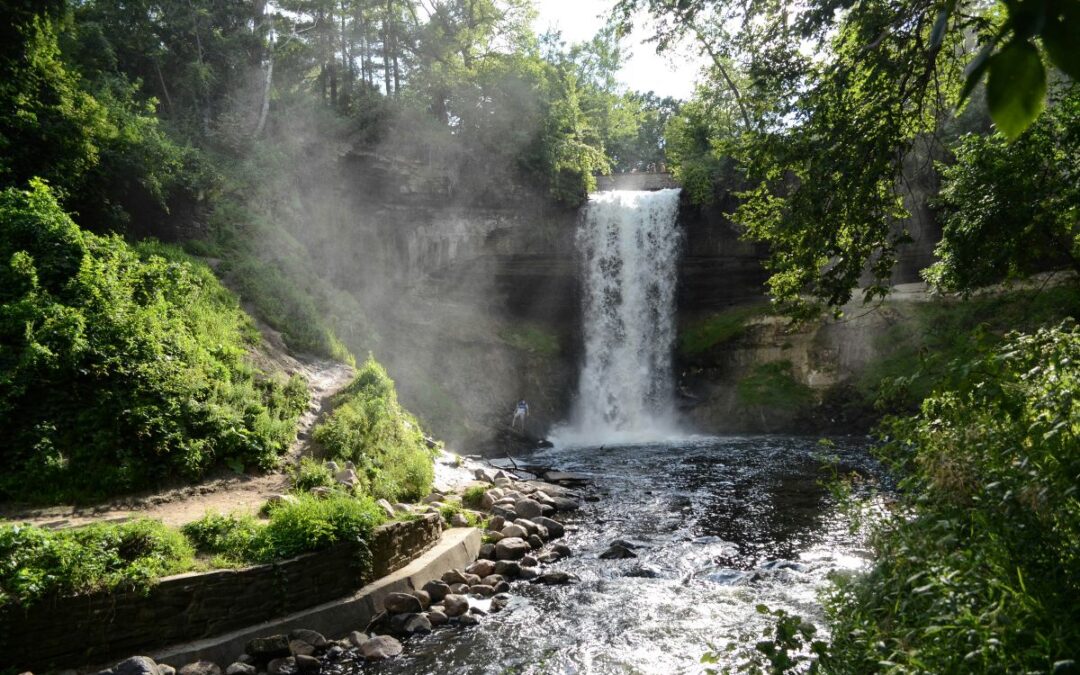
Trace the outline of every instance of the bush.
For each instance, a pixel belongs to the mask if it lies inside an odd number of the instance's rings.
[[[1074,656],[1080,637],[1080,500],[1076,491],[1080,474],[1080,405],[1075,393],[1080,385],[1080,331],[1071,320],[1056,329],[1044,329],[1032,334],[1013,334],[997,348],[955,370],[956,384],[940,388],[924,401],[918,415],[887,421],[888,440],[882,454],[901,476],[901,509],[874,529],[875,564],[867,575],[839,581],[827,602],[833,636],[829,669],[835,672],[871,672],[889,668],[904,672],[1050,672]]]
[[[28,191],[10,189],[0,192],[0,427],[5,430],[6,449],[0,457],[0,498],[39,501],[97,498],[147,487],[173,477],[195,479],[214,465],[271,468],[294,437],[296,421],[308,401],[303,379],[286,382],[264,376],[247,362],[246,353],[258,340],[258,334],[233,297],[204,265],[196,263],[177,249],[150,242],[134,248],[115,236],[102,237],[80,230],[60,208],[47,185],[36,181]]]
[[[342,486],[336,480],[334,474],[324,462],[308,457],[303,457],[300,462],[292,471],[293,485],[294,489],[300,492],[309,492],[312,488],[319,487],[337,488]]]
[[[365,565],[368,561],[366,546],[375,527],[386,521],[386,516],[371,497],[354,498],[344,495],[334,495],[327,498],[320,498],[310,495],[299,495],[297,502],[283,502],[271,510],[269,523],[258,532],[251,544],[250,556],[253,561],[264,562],[292,557],[305,553],[325,549],[339,543],[349,542],[359,544],[364,558],[360,562]]]
[[[475,485],[466,489],[462,496],[462,503],[471,508],[480,508],[482,497],[490,488],[484,485]]]
[[[119,588],[146,588],[155,578],[189,569],[194,563],[192,547],[181,534],[156,521],[140,520],[119,525],[102,524],[76,529],[54,531],[31,526],[0,526],[0,606],[13,604],[25,606],[48,597],[88,594],[95,591]]]
[[[238,514],[222,515],[215,512],[209,512],[199,520],[184,525],[181,530],[199,552],[213,554],[221,557],[225,563],[250,562],[253,544],[260,527],[253,516]]]
[[[427,448],[419,423],[398,404],[393,382],[378,363],[370,358],[360,369],[354,381],[333,399],[334,411],[314,430],[314,437],[334,460],[352,460],[357,468],[361,491],[393,502],[418,499],[429,493],[434,476],[432,452]]]

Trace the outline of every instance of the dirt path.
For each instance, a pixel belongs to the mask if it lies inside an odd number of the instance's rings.
[[[34,509],[0,507],[0,521],[29,523],[52,527],[70,527],[99,522],[114,522],[146,517],[160,520],[170,525],[177,526],[199,519],[210,509],[222,513],[241,512],[255,514],[270,495],[285,493],[289,488],[289,479],[284,468],[296,463],[300,457],[311,452],[311,431],[329,404],[329,399],[349,383],[355,372],[350,366],[332,361],[296,358],[286,352],[275,335],[271,335],[264,350],[254,358],[260,365],[283,370],[290,375],[299,372],[307,378],[309,385],[309,405],[299,421],[297,438],[282,462],[283,470],[255,476],[239,476],[226,472],[210,477],[199,484],[127,497],[92,506],[58,506]]]

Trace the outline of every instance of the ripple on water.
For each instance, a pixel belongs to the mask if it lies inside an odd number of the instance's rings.
[[[578,527],[564,538],[576,555],[552,566],[575,574],[582,580],[576,585],[553,587],[516,583],[509,607],[469,629],[444,629],[410,642],[403,657],[387,664],[336,667],[342,675],[361,673],[411,674],[426,673],[700,673],[699,656],[712,645],[720,647],[732,640],[752,643],[765,623],[754,607],[761,603],[818,618],[816,594],[829,571],[858,568],[865,564],[865,552],[847,531],[847,525],[821,481],[824,476],[815,439],[770,437],[692,440],[675,445],[553,449],[536,459],[589,476],[606,495],[598,502],[589,502],[569,520]],[[861,444],[851,441],[829,451],[847,464],[873,471]],[[616,538],[635,544],[636,559],[602,560],[597,557]]]

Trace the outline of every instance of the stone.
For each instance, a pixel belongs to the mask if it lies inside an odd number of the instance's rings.
[[[411,513],[412,509],[410,505],[403,503],[394,503],[394,511],[398,513]]]
[[[451,590],[453,594],[463,595],[469,593],[469,584],[463,583],[451,585]]]
[[[492,612],[497,612],[503,610],[509,603],[511,599],[508,593],[504,592],[493,597],[490,607]]]
[[[464,514],[460,513],[453,513],[450,520],[450,525],[453,527],[460,527],[458,528],[470,527],[471,525],[468,519]]]
[[[533,522],[544,527],[548,528],[548,539],[557,539],[566,534],[566,529],[563,524],[541,515],[535,518]]]
[[[360,653],[366,660],[373,661],[377,661],[384,660],[398,656],[402,653],[403,648],[400,642],[391,636],[381,635],[372,638],[364,642],[360,647]]]
[[[520,575],[522,568],[519,562],[515,561],[508,561],[505,560],[496,562],[496,568],[495,573],[507,578],[514,578]]]
[[[510,582],[503,580],[496,583],[493,587],[496,594],[508,592],[511,588]]]
[[[459,616],[467,612],[469,605],[468,600],[463,595],[451,594],[444,599],[445,614],[451,618]]]
[[[490,510],[495,504],[499,498],[492,489],[482,494],[480,500],[480,506],[485,510]]]
[[[501,531],[506,525],[505,519],[501,516],[495,516],[488,521],[487,529],[491,531]]]
[[[489,532],[486,534],[486,538],[489,543],[495,544],[502,539],[507,537],[500,532]]]
[[[523,580],[531,580],[535,579],[539,577],[540,573],[539,569],[534,567],[522,567],[519,574],[519,578]]]
[[[445,496],[438,492],[433,492],[422,499],[422,504],[431,504],[441,502],[445,499]]]
[[[523,557],[520,562],[522,566],[534,567],[539,565],[538,559],[530,554]]]
[[[470,586],[470,593],[485,598],[493,596],[495,594],[494,587],[482,584],[477,584]]]
[[[477,574],[468,572],[464,575],[465,579],[464,583],[470,586],[481,582],[481,576]]]
[[[345,648],[338,644],[334,644],[327,650],[326,655],[330,659],[337,659],[345,652]]]
[[[160,675],[177,675],[177,670],[170,665],[166,664],[158,664],[158,668]],[[69,671],[74,675],[78,675],[77,671]]]
[[[514,524],[524,529],[528,535],[539,534],[539,527],[535,522],[519,516],[518,520],[515,520]]]
[[[503,518],[505,522],[513,522],[517,517],[517,513],[512,508],[504,507],[506,506],[494,505],[490,511],[494,516]]]
[[[494,543],[486,543],[481,546],[478,556],[479,558],[489,560],[495,560],[496,556],[495,547]]]
[[[432,629],[432,625],[428,617],[423,614],[415,614],[410,616],[405,622],[403,628],[403,632],[408,635],[425,634],[430,633]]]
[[[599,555],[600,559],[610,560],[611,559],[623,559],[636,558],[637,556],[631,549],[619,543],[613,543],[610,547]]]
[[[546,565],[555,563],[562,559],[559,554],[552,551],[547,551],[539,554],[537,559],[539,563],[542,563]]]
[[[149,657],[143,656],[133,656],[118,663],[109,671],[102,672],[110,672],[116,675],[160,675],[160,667],[154,660]]]
[[[379,499],[376,503],[388,518],[393,518],[396,516],[396,512],[395,508],[388,500],[384,499]]]
[[[546,504],[542,504],[542,512],[545,517],[549,517],[555,514],[558,510],[552,505]]]
[[[339,465],[335,461],[332,460],[325,462],[324,467],[332,473],[337,473],[340,469]]]
[[[248,642],[245,648],[245,652],[259,660],[265,661],[271,659],[279,657],[286,657],[290,655],[289,642],[287,635],[272,635],[274,636],[256,638]]]
[[[354,647],[359,647],[370,638],[366,634],[359,631],[353,631],[349,633],[348,638],[349,643]]]
[[[495,562],[488,560],[478,560],[466,567],[466,572],[477,575],[482,578],[493,574],[495,569]]]
[[[310,494],[321,499],[324,499],[329,497],[333,494],[333,490],[331,488],[323,486],[316,486],[309,490]]]
[[[526,530],[515,522],[504,527],[499,533],[505,538],[525,538],[529,536],[527,530]]]
[[[254,675],[258,672],[256,667],[250,664],[235,662],[228,666],[225,671],[225,675]]]
[[[514,509],[519,517],[529,519],[542,516],[542,508],[539,502],[530,498],[524,498],[517,501],[514,505]]]
[[[304,629],[293,629],[288,636],[290,641],[299,640],[306,642],[319,650],[329,647],[329,642],[322,634],[312,630]]]
[[[272,494],[267,498],[266,502],[268,505],[287,504],[293,504],[298,503],[298,499],[295,495],[287,494]]]
[[[559,571],[546,571],[539,576],[536,580],[540,583],[550,585],[564,585],[570,583],[572,579],[571,575],[565,572]]]
[[[527,541],[530,547],[534,550],[542,548],[544,545],[544,541],[539,536],[534,534],[529,536]]]
[[[485,585],[491,586],[495,586],[498,582],[504,581],[504,577],[501,575],[492,573],[484,578],[481,583]]]
[[[573,511],[580,508],[580,504],[575,500],[564,497],[552,497],[553,505],[557,511],[563,512],[564,511]]]
[[[351,469],[345,469],[335,474],[335,480],[341,484],[351,488],[357,483],[358,477],[355,471]]]
[[[316,650],[314,646],[302,640],[292,640],[290,643],[290,649],[293,656],[305,655],[310,656],[314,654]]]
[[[474,626],[479,624],[480,620],[476,615],[470,614],[466,614],[458,617],[458,621],[460,625],[467,626]]]
[[[502,477],[504,478],[497,478],[492,482],[498,487],[507,488],[512,486],[513,482],[508,478]]]
[[[299,673],[318,673],[321,669],[321,663],[318,658],[308,655],[299,655],[295,656],[297,669]]]
[[[426,610],[431,604],[431,597],[429,593],[423,590],[418,590],[413,592],[413,594],[420,602],[422,608]]]
[[[418,613],[423,611],[423,607],[421,601],[414,595],[407,593],[394,592],[387,595],[383,601],[383,605],[387,612],[394,614]]]
[[[423,588],[433,602],[441,602],[450,591],[450,588],[448,584],[442,581],[432,580],[425,584]]]
[[[292,675],[297,672],[296,663],[294,657],[290,656],[289,657],[275,658],[268,663],[266,672],[270,675]]]
[[[558,543],[553,545],[552,545],[550,550],[564,558],[572,556],[571,548],[565,544]]]
[[[494,483],[494,477],[486,469],[482,468],[477,468],[474,472],[474,476],[476,480],[488,483]]]
[[[459,569],[453,569],[443,574],[442,581],[447,584],[452,585],[465,582],[464,572]]]
[[[426,616],[433,627],[445,625],[449,619],[447,615],[442,611],[435,610],[427,612]]]
[[[530,544],[523,539],[514,537],[515,538],[505,538],[496,543],[496,556],[497,560],[518,560],[525,556],[530,548]]]

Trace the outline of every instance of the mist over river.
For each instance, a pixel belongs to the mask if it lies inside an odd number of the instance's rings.
[[[830,477],[822,462],[825,453],[838,459],[845,470],[873,471],[861,440],[843,441],[825,451],[814,438],[780,437],[740,438],[698,438],[685,441],[628,446],[554,448],[523,459],[527,462],[550,464],[584,474],[593,480],[592,494],[600,497],[569,517],[565,541],[575,554],[551,567],[575,574],[581,581],[563,587],[514,582],[510,604],[473,627],[439,629],[427,636],[411,638],[401,658],[380,664],[339,663],[327,667],[334,673],[701,673],[700,657],[712,646],[733,663],[741,649],[752,649],[769,619],[754,609],[761,603],[815,620],[821,617],[816,593],[830,571],[861,569],[867,556],[822,482]],[[598,557],[617,538],[635,545],[636,558],[609,561]],[[733,640],[740,648],[729,655],[722,650]]]

